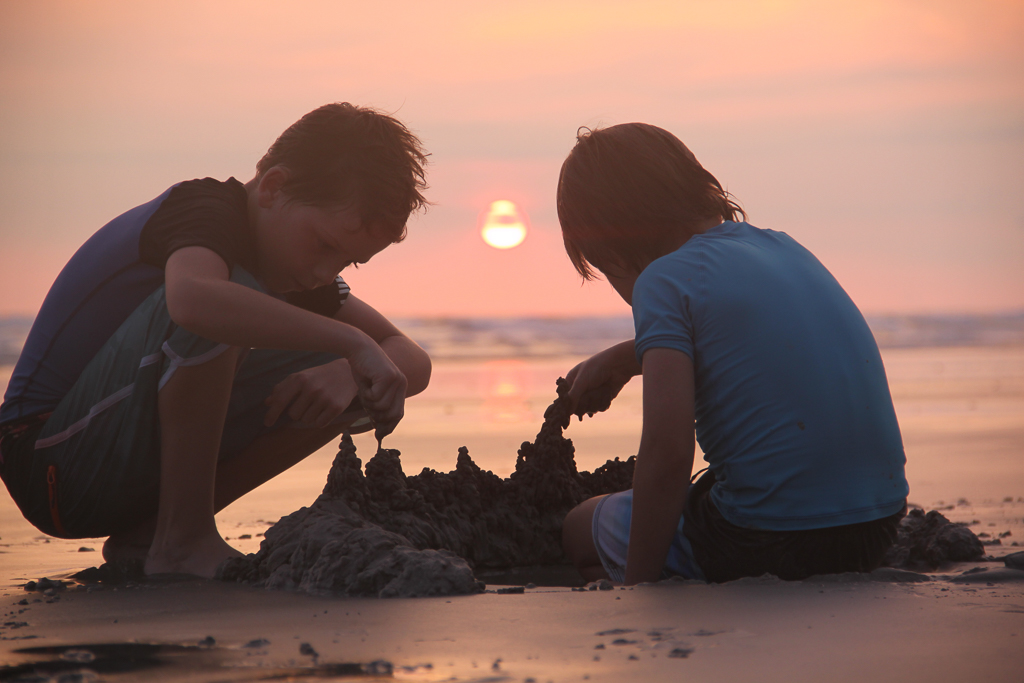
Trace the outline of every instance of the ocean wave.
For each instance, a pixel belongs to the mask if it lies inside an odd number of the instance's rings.
[[[525,357],[587,356],[633,336],[633,324],[630,316],[609,317],[539,318],[408,318],[395,320],[396,325],[423,347],[436,359],[475,359]],[[1001,314],[979,315],[876,315],[865,318],[881,348],[971,346],[1009,346],[1024,345],[1024,311]],[[33,321],[25,317],[0,318],[0,364],[13,364],[17,359]]]

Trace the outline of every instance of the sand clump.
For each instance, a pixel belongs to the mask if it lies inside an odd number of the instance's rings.
[[[465,594],[483,590],[473,571],[563,563],[560,525],[570,509],[590,497],[630,488],[635,458],[611,460],[593,472],[577,472],[572,442],[562,435],[571,418],[566,397],[567,383],[559,378],[557,385],[558,397],[545,412],[544,422],[534,442],[522,443],[513,474],[505,480],[475,465],[465,446],[459,449],[455,470],[444,474],[425,467],[417,476],[404,475],[398,450],[380,449],[363,469],[350,437],[344,437],[322,493],[312,505],[283,518],[269,529],[258,553],[225,562],[217,578],[282,589],[381,597]],[[581,403],[577,415],[605,410],[612,400],[609,394],[591,394]]]
[[[980,539],[965,525],[952,522],[936,510],[926,512],[915,507],[901,522],[896,542],[887,553],[882,565],[915,571],[934,571],[955,562],[965,562],[981,560],[985,555],[984,547]]]

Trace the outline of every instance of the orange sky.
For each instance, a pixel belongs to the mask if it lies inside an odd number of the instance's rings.
[[[436,205],[410,223],[410,237],[349,277],[358,293],[389,315],[615,315],[628,310],[602,282],[581,286],[562,251],[554,209],[555,178],[578,126],[644,120],[673,130],[739,199],[755,225],[787,231],[820,256],[865,312],[988,311],[1024,309],[1024,5],[1016,1],[897,2],[705,1],[677,2],[279,2],[0,2],[0,314],[33,314],[63,263],[86,238],[110,218],[161,193],[171,183],[199,176],[251,178],[255,162],[280,131],[305,112],[327,101],[347,100],[396,112],[432,151],[429,197]],[[521,247],[501,252],[484,245],[477,232],[478,213],[496,199],[511,199],[527,210],[533,230]]]

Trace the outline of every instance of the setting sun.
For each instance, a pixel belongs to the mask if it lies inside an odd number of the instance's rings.
[[[527,228],[525,214],[513,202],[506,200],[498,200],[491,203],[489,208],[483,215],[481,233],[484,240],[488,245],[498,249],[509,249],[517,246],[523,242],[526,236]]]

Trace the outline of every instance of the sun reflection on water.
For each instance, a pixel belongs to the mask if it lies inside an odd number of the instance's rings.
[[[481,386],[484,399],[481,405],[481,414],[484,420],[493,423],[516,423],[531,420],[531,415],[529,398],[531,387],[530,367],[525,361],[514,359],[485,361],[481,369]]]

